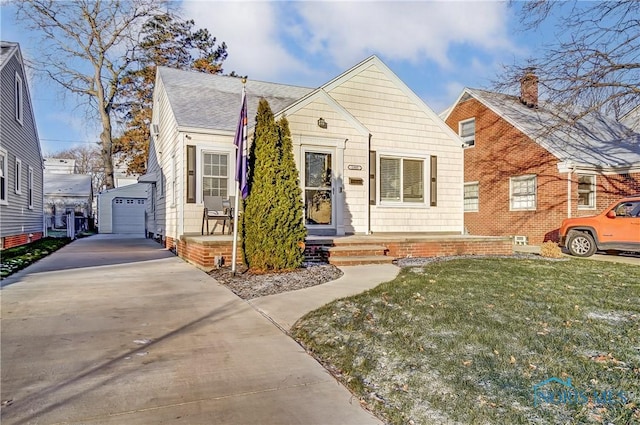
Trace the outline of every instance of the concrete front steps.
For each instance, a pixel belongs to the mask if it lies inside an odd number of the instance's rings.
[[[361,265],[368,264],[383,264],[390,263],[395,259],[386,255],[388,250],[385,246],[373,244],[348,244],[346,245],[336,244],[336,246],[328,247],[323,247],[328,263],[337,266]]]

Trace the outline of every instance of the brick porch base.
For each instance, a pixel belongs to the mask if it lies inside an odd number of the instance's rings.
[[[379,255],[387,256],[388,260],[409,257],[433,257],[459,255],[511,255],[513,251],[511,238],[505,237],[496,237],[457,235],[426,235],[384,234],[380,235],[360,235],[339,237],[335,236],[329,237],[309,236],[306,241],[305,252],[306,261],[331,262],[331,247],[354,247],[349,253],[351,261],[346,263],[333,261],[337,264],[366,264],[364,257],[367,253],[366,245],[375,245]],[[230,265],[232,257],[232,237],[228,235],[213,235],[209,236],[191,235],[183,235],[176,244],[177,255],[207,272],[216,267],[216,259],[220,258],[223,265]],[[239,242],[237,250],[237,263],[241,264],[243,260]],[[358,253],[353,250],[363,250],[363,257],[358,261]],[[385,252],[381,253],[379,247],[383,247]],[[173,245],[173,240],[167,242],[167,247],[169,242]]]

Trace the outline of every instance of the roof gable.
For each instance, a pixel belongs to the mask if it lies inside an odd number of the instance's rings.
[[[332,108],[357,130],[357,131],[363,135],[369,135],[369,130],[348,111],[330,96],[322,89],[317,89],[288,107],[278,113],[285,114],[293,114],[315,101],[319,100],[327,104]]]
[[[5,71],[5,67],[10,63],[11,59],[15,57],[16,65],[15,71],[20,77],[24,86],[23,94],[23,99],[24,115],[28,114],[31,121],[28,125],[25,121],[22,130],[29,134],[26,138],[24,134],[16,141],[25,147],[25,138],[27,143],[34,143],[35,154],[38,158],[38,166],[42,169],[44,168],[42,151],[40,143],[32,100],[30,93],[30,87],[27,76],[19,43],[4,41],[0,41],[0,71],[6,72],[13,72],[11,65]],[[10,89],[6,87],[2,87],[3,90],[9,90],[13,91],[13,82]],[[10,81],[3,78],[2,83],[3,85]],[[34,162],[31,166],[36,166]],[[13,81],[13,75],[10,80]]]
[[[449,128],[441,117],[437,114],[417,95],[381,60],[375,55],[373,55],[364,60],[320,87],[320,89],[330,92],[350,79],[354,76],[373,66],[385,75],[389,81],[393,84],[417,107],[437,125],[439,129],[445,133],[458,143],[459,141],[459,136]]]
[[[22,64],[22,59],[20,55],[20,52],[18,43],[2,41],[0,41],[0,71],[14,54],[18,56],[18,61]]]
[[[538,108],[530,108],[520,102],[518,97],[484,90],[465,88],[455,104],[470,98],[476,99],[524,134],[544,148],[561,161],[581,165],[604,168],[628,167],[640,165],[640,134],[635,133],[625,126],[600,114],[592,113],[581,118],[572,126],[562,125],[561,113],[555,112],[552,105],[541,102]]]

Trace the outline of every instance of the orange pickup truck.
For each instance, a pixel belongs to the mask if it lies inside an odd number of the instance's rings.
[[[560,228],[560,245],[566,247],[573,256],[588,257],[594,254],[597,250],[606,251],[640,251],[640,195],[620,199],[608,207],[598,215],[564,219]]]

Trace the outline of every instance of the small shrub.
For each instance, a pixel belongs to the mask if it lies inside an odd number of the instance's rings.
[[[541,244],[540,256],[547,258],[562,258],[563,254],[561,249],[558,244],[552,241],[548,241]]]

